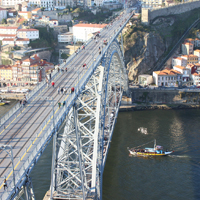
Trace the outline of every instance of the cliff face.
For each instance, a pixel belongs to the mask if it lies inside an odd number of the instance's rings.
[[[139,74],[141,74],[148,73],[148,74],[152,73],[153,69],[153,68],[155,64],[163,53],[165,52],[166,48],[165,44],[163,40],[160,36],[161,35],[151,32],[149,33],[143,33],[143,37],[137,38],[136,42],[128,49],[125,48],[125,59],[127,63],[127,68],[129,72],[128,74],[129,80],[135,80]]]

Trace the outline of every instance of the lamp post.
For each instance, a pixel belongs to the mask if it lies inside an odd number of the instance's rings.
[[[0,145],[0,149],[4,151],[10,156],[12,164],[13,176],[13,181],[15,192],[16,194],[16,187],[15,180],[14,165],[13,155],[12,146],[10,145],[2,145],[1,147]],[[10,150],[10,152],[6,151],[9,150]]]

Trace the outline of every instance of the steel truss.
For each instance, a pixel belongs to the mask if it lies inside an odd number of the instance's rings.
[[[55,164],[53,172],[53,199],[85,199],[102,199],[102,177],[108,150],[112,135],[115,122],[118,112],[123,90],[128,90],[127,75],[124,67],[123,56],[117,41],[114,41],[110,46],[108,50],[105,54],[100,66],[98,66],[82,92],[74,103],[72,108],[66,118],[64,132],[61,134],[57,135],[56,148],[59,150],[55,159]]]

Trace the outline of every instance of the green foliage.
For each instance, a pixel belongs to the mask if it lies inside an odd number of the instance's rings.
[[[79,17],[76,19],[84,21],[88,21],[88,23],[99,23],[104,21],[111,16],[112,16],[113,11],[108,10],[104,9],[103,9],[99,12],[95,13],[97,14],[95,15],[89,10],[84,10],[80,8],[76,8],[73,12],[77,12],[79,13]]]
[[[45,9],[45,7],[41,7],[41,11],[44,11]]]
[[[4,24],[7,24],[7,20],[5,18],[1,20],[3,21],[0,23]]]
[[[39,31],[39,38],[41,38],[30,42],[29,46],[31,46],[33,48],[51,47],[53,48],[57,45],[56,44],[55,40],[53,36],[53,31],[50,27],[48,32],[46,28],[38,28],[37,26],[37,28]]]
[[[61,56],[62,59],[66,59],[71,55],[63,53],[62,53]]]
[[[11,64],[11,60],[3,59],[1,61],[3,66],[4,65],[10,65]]]

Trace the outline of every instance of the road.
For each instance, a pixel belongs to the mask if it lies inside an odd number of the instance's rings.
[[[39,92],[31,98],[27,104],[23,107],[7,122],[0,127],[0,137],[1,145],[11,145],[13,150],[14,164],[14,168],[15,174],[24,168],[24,164],[27,159],[29,155],[34,149],[35,145],[39,143],[42,139],[45,132],[48,128],[53,122],[53,114],[54,112],[54,117],[58,116],[61,111],[64,107],[58,108],[58,102],[67,101],[69,96],[71,92],[71,88],[77,86],[78,83],[87,71],[89,68],[93,67],[92,63],[99,54],[99,47],[102,49],[106,47],[103,44],[103,40],[107,39],[109,41],[111,37],[115,32],[116,30],[120,28],[125,19],[131,15],[129,12],[120,17],[101,31],[101,37],[99,38],[97,43],[93,39],[83,50],[81,49],[78,53],[65,67],[68,71],[59,71],[54,77],[55,87],[45,85],[41,90],[39,94]],[[0,154],[0,198],[5,192],[9,192],[13,178],[12,165],[11,160],[6,151],[1,151]],[[58,94],[57,89],[59,87],[63,87],[67,88],[66,94]],[[3,186],[4,178],[7,178],[8,188],[4,191]],[[17,181],[20,177],[15,177]],[[83,67],[83,64],[86,64],[86,67]],[[45,127],[41,126],[46,123]],[[52,104],[52,97],[54,100]],[[47,96],[49,100],[46,99]]]

